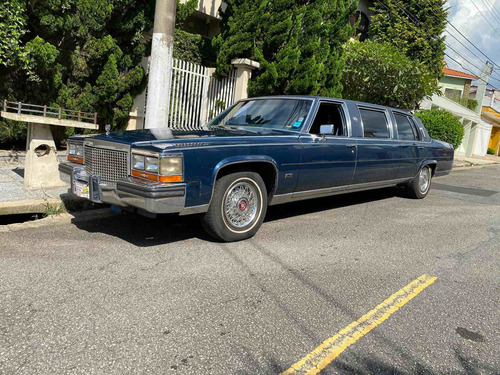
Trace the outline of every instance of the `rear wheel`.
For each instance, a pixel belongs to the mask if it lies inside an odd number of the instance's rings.
[[[227,175],[222,177],[216,181],[213,197],[208,210],[202,219],[203,226],[210,235],[218,240],[229,242],[237,241],[249,238],[255,235],[262,224],[267,210],[267,192],[264,182],[259,174],[252,172],[240,172]]]
[[[428,193],[430,189],[431,184],[432,172],[431,168],[428,166],[423,166],[420,170],[416,177],[408,183],[408,192],[410,197],[417,199],[421,199],[425,197]]]

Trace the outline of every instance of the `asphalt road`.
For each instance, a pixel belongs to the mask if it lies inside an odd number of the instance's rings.
[[[152,219],[126,215],[80,223],[0,233],[0,374],[279,374],[328,339],[422,274],[437,277],[436,281],[351,346],[325,368],[321,374],[415,374],[500,374],[499,298],[500,294],[500,165],[459,171],[435,180],[429,196],[423,200],[410,200],[389,189],[346,195],[273,207],[259,233],[251,240],[229,244],[214,243],[205,236],[194,217]]]

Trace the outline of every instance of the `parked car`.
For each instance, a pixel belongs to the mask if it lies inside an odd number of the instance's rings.
[[[71,184],[72,193],[96,202],[102,202],[149,215],[163,213],[202,214],[202,224],[209,234],[221,241],[237,241],[252,237],[261,226],[268,206],[323,196],[401,185],[405,187],[411,197],[421,199],[429,193],[432,177],[448,174],[452,168],[454,150],[450,144],[431,139],[419,119],[406,111],[361,102],[319,97],[299,97],[284,96],[245,99],[237,102],[208,123],[205,130],[187,131],[164,128],[117,132],[92,136],[76,136],[69,139],[68,162],[60,164],[61,178]]]

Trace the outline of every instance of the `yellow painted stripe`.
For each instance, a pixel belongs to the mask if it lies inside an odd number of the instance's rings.
[[[343,329],[335,335],[326,340],[309,354],[296,363],[280,375],[303,374],[311,375],[319,373],[322,370],[343,352],[347,348],[384,321],[391,315],[416,296],[427,287],[435,282],[437,278],[428,276],[424,274],[395,293],[366,314]]]

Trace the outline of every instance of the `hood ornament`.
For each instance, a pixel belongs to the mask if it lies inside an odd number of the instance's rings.
[[[110,124],[106,124],[105,127],[106,135],[109,135],[110,134],[111,126]]]

